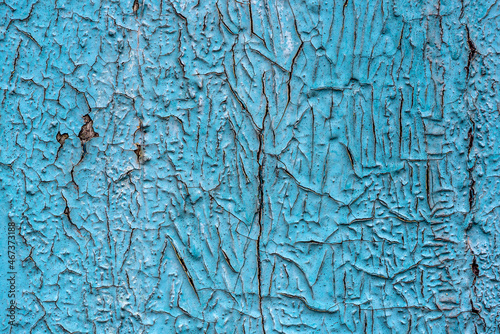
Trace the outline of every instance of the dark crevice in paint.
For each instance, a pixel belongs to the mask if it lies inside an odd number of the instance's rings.
[[[473,272],[476,277],[480,275],[479,269],[476,259],[476,257],[474,257],[471,266]]]
[[[471,309],[473,313],[478,314],[480,313],[480,310],[475,307],[472,300],[470,301],[471,307]]]
[[[71,179],[73,184],[74,184],[77,191],[78,193],[79,191],[79,187],[75,180],[74,175],[74,170],[75,166],[73,166],[70,173],[71,175]]]
[[[139,121],[139,126],[138,124],[137,129],[134,133],[134,141],[137,137],[138,134],[139,136],[139,142],[135,144],[136,148],[134,151],[135,154],[139,165],[143,162],[144,162],[144,135],[146,131],[146,127],[143,123],[141,119]],[[183,127],[183,125],[182,121],[178,119],[178,120],[181,124]]]
[[[473,59],[477,52],[475,45],[471,39],[469,29],[467,25],[465,25],[467,37],[467,42],[469,50],[467,66],[466,68],[467,78],[468,78],[470,73],[470,69],[471,63]]]
[[[475,162],[472,167],[468,168],[469,186],[469,210],[471,214],[474,207],[475,201],[475,180],[473,175],[473,171],[475,166]],[[471,157],[471,151],[473,147],[474,141],[475,124],[471,117],[470,120],[472,125],[468,132],[468,153],[467,158],[469,162],[475,157]],[[467,230],[471,228],[471,224],[473,223],[473,219],[471,219],[471,223],[468,227]]]
[[[56,139],[60,145],[57,151],[55,160],[57,160],[59,155],[60,151],[62,148],[67,138],[69,138],[69,135],[66,133],[61,134],[59,131],[56,135]]]
[[[132,10],[133,9],[134,14],[136,14],[136,16],[139,9],[139,2],[138,0],[134,0],[133,6]]]
[[[76,188],[77,192],[79,192],[79,187],[75,180],[74,175],[75,167],[79,165],[83,160],[86,154],[86,143],[93,138],[99,137],[98,133],[94,131],[93,125],[93,121],[90,116],[87,114],[82,117],[84,121],[84,125],[82,126],[78,136],[81,142],[82,146],[83,153],[78,163],[72,167],[70,174],[71,174],[71,179]]]
[[[77,231],[80,236],[82,236],[81,232],[77,225],[72,221],[70,214],[70,210],[68,204],[68,202],[64,195],[62,195],[62,197],[65,203],[64,215],[66,216],[71,226]]]
[[[181,256],[171,239],[169,238],[170,243],[183,270],[190,284],[193,289],[196,296],[198,300],[200,300],[198,292],[195,286],[194,281],[190,273],[184,260]]]
[[[137,158],[138,163],[139,162],[141,161],[142,153],[142,146],[139,144],[135,144],[136,146],[136,150],[135,148],[134,152]]]
[[[260,248],[262,232],[262,219],[264,204],[264,194],[263,190],[264,184],[263,170],[264,166],[264,158],[261,159],[262,152],[263,148],[263,129],[261,129],[258,134],[259,142],[259,147],[257,155],[258,165],[258,189],[259,199],[257,215],[258,220],[259,232],[256,244],[257,264],[258,288],[259,303],[259,307],[261,315],[261,320],[264,334],[266,333],[265,329],[265,325],[262,306],[262,295],[261,291],[262,281],[262,265],[261,261],[260,256],[261,249]]]
[[[262,86],[263,84],[262,93],[266,100],[265,114],[263,118],[261,127],[258,130],[258,136],[259,146],[257,154],[258,172],[258,191],[259,199],[257,211],[257,214],[259,230],[257,241],[257,247],[256,251],[257,257],[257,266],[258,286],[259,308],[261,316],[262,329],[264,334],[266,333],[265,326],[265,322],[262,304],[262,262],[260,257],[261,249],[261,241],[263,226],[262,217],[263,219],[264,203],[264,168],[265,164],[264,141],[265,123],[269,113],[269,102],[265,93],[264,75],[262,79]]]
[[[78,135],[82,143],[83,144],[84,144],[93,138],[99,137],[98,133],[94,131],[93,125],[93,121],[90,116],[87,114],[83,116],[84,123],[85,123],[82,127]]]
[[[67,133],[60,134],[62,133],[58,132],[56,136],[56,140],[59,142],[61,146],[63,146],[65,141],[69,136]]]
[[[469,223],[465,230],[466,235],[471,228],[472,228],[475,223],[475,215],[474,211],[476,202],[476,192],[475,187],[476,181],[474,177],[474,170],[476,166],[475,155],[473,151],[476,127],[474,119],[474,115],[472,111],[468,109],[468,119],[471,125],[468,131],[467,136],[468,143],[467,148],[467,169],[469,184],[469,195],[468,193],[469,210],[468,214],[470,218]],[[476,294],[476,280],[479,275],[479,269],[474,252],[469,248],[473,256],[471,267],[472,272],[474,276],[471,288],[471,299],[470,297],[471,312],[479,316],[479,317],[484,323],[484,319],[480,315],[481,310],[474,305],[473,299]],[[465,25],[468,49],[467,65],[465,69],[466,71],[466,85],[468,85],[471,73],[471,68],[472,62],[476,54],[478,53],[474,43],[471,39],[468,25]]]

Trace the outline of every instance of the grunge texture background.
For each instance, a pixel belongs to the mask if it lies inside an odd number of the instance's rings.
[[[394,0],[297,1],[293,0],[192,1],[6,0],[0,4],[0,165],[2,234],[10,220],[17,227],[17,325],[11,329],[3,320],[2,333],[37,333],[500,333],[499,164],[500,2],[445,0],[412,1]]]

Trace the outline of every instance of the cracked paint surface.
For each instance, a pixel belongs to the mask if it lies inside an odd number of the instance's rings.
[[[9,220],[17,225],[17,325],[11,328],[3,317],[2,332],[23,333],[499,333],[498,177],[499,149],[499,4],[495,1],[249,1],[137,1],[10,0],[0,3],[0,134],[1,138],[0,163],[2,232]]]

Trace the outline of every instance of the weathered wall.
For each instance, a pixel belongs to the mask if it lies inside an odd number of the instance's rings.
[[[500,4],[493,1],[276,1],[135,1],[10,0],[0,4],[0,98],[2,229],[6,234],[8,220],[17,226],[17,323],[11,333],[500,333],[498,224],[499,98],[497,93]],[[2,322],[2,332],[9,332],[8,318]]]

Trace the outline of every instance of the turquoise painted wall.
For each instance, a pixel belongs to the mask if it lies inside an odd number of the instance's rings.
[[[391,1],[383,0],[309,1],[142,1],[6,0],[0,4],[0,192],[1,270],[2,333],[500,333],[499,245],[499,158],[500,3],[493,1]],[[16,302],[15,319],[9,325],[8,305]],[[10,276],[15,275],[14,294],[9,296]]]

